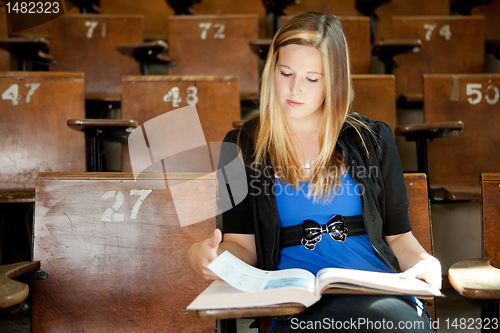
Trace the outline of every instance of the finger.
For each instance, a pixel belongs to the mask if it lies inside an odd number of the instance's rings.
[[[220,230],[216,228],[213,233],[212,238],[211,236],[208,240],[208,246],[212,248],[217,249],[222,239],[222,236]]]

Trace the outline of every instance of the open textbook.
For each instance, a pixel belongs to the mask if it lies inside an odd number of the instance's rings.
[[[245,263],[230,253],[226,251],[207,266],[223,280],[216,280],[201,293],[195,299],[187,308],[187,310],[206,310],[263,307],[287,303],[298,303],[308,307],[317,302],[321,297],[322,293],[368,293],[410,295],[425,298],[429,298],[442,295],[440,291],[420,279],[401,279],[397,273],[384,273],[336,268],[326,268],[321,270],[315,275],[303,269],[289,269],[273,271],[260,270]]]

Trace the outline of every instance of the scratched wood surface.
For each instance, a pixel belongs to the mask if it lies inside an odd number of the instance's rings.
[[[117,46],[129,44],[143,43],[143,16],[137,15],[74,14],[66,14],[49,22],[50,53],[55,57],[57,65],[49,67],[50,71],[79,71],[85,73],[85,93],[121,93],[121,76],[126,75],[140,75],[140,70],[138,63],[133,59],[121,54],[116,50]]]
[[[209,15],[169,16],[169,55],[177,65],[169,69],[169,75],[197,75],[238,76],[240,92],[249,93],[258,93],[258,57],[250,49],[249,42],[258,39],[258,15],[250,14],[242,14],[238,15]]]
[[[462,120],[464,124],[463,132],[457,137],[441,138],[428,142],[429,178],[431,185],[451,187],[455,186],[466,187],[472,187],[479,191],[481,173],[491,173],[500,172],[500,156],[499,152],[500,140],[500,133],[494,124],[498,124],[500,120],[500,74],[450,74],[446,75],[424,75],[424,99],[425,123]]]
[[[75,132],[67,127],[66,122],[69,118],[85,118],[84,101],[84,79],[82,73],[12,72],[5,72],[0,74],[0,92],[4,96],[0,101],[1,106],[0,129],[0,189],[34,189],[36,173],[40,171],[85,171],[85,142],[83,134]]]
[[[215,227],[215,217],[184,227],[180,226],[171,188],[182,183],[196,199],[192,204],[193,210],[214,209],[216,185],[214,177],[201,179],[195,174],[168,174],[168,189],[143,189],[136,184],[131,173],[41,173],[37,179],[34,236],[34,258],[41,261],[41,269],[49,274],[47,280],[33,282],[33,332],[65,332],[78,331],[101,332],[148,332],[157,331],[180,332],[214,332],[215,321],[200,321],[194,313],[187,313],[183,310],[208,284],[188,267],[186,256],[190,245],[209,236]],[[165,184],[165,180],[160,177],[159,182]]]
[[[408,54],[396,55],[395,60],[397,67],[392,70],[396,77],[396,92],[398,96],[402,95],[413,96],[423,94],[423,74],[484,73],[484,18],[479,16],[420,16],[393,17],[393,39],[419,39],[422,43],[420,51],[416,54]]]
[[[125,76],[123,80],[122,115],[123,119],[135,119],[141,125],[150,120],[165,113],[187,106],[194,103],[197,111],[206,142],[222,142],[227,132],[232,130],[232,122],[240,119],[239,95],[238,82],[237,78],[233,76],[224,77],[208,76]],[[130,160],[127,144],[123,150],[122,171],[131,171]],[[173,91],[178,91],[178,97],[174,96]],[[173,130],[176,125],[170,124]]]

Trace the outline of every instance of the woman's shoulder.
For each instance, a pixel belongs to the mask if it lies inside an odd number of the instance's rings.
[[[255,117],[250,118],[244,122],[240,128],[234,129],[228,132],[225,137],[224,142],[231,142],[236,143],[239,136],[239,141],[242,143],[250,141],[253,141],[255,133],[256,127],[260,125],[258,116],[253,116]]]
[[[355,112],[351,112],[348,116],[346,120],[342,129],[343,134],[353,133],[361,134],[365,137],[375,136],[376,137],[385,137],[389,135],[393,137],[392,131],[389,125],[384,122],[376,120],[371,119],[365,116]]]

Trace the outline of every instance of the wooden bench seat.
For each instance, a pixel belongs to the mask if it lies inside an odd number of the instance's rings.
[[[499,304],[500,296],[500,230],[498,222],[500,218],[500,173],[481,173],[482,238],[482,257],[461,261],[454,264],[448,269],[448,277],[451,284],[457,292],[465,297],[482,300],[481,310],[482,322],[498,323],[500,319],[500,308]],[[499,327],[491,325],[489,331],[499,332]]]
[[[151,179],[169,185],[163,190],[138,187],[132,173],[40,173],[37,177],[34,231],[34,258],[40,262],[41,269],[49,275],[47,279],[33,281],[33,299],[32,332],[68,332],[74,330],[144,332],[160,329],[172,332],[214,332],[215,320],[199,321],[194,313],[187,313],[183,310],[208,284],[190,269],[187,263],[186,254],[190,244],[210,236],[215,226],[215,217],[184,227],[180,226],[172,186],[182,183],[197,191],[196,203],[204,202],[215,211],[216,178],[194,174],[167,174],[163,177]]]

